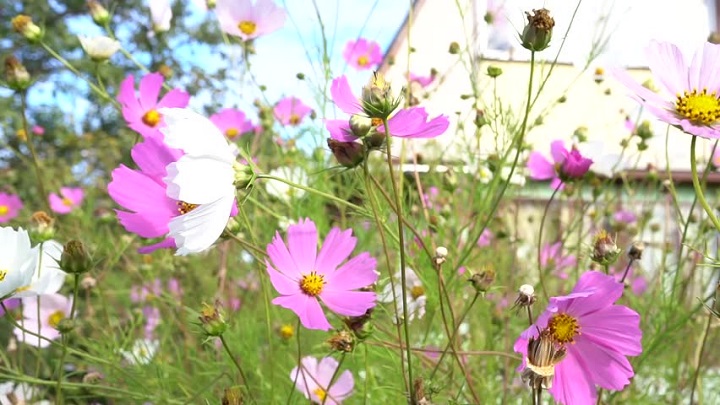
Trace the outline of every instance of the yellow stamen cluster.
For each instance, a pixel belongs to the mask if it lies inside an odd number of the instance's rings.
[[[65,196],[62,200],[62,204],[69,207],[73,206],[73,201],[66,197]]]
[[[178,212],[182,215],[186,214],[194,209],[198,206],[197,204],[193,204],[182,201],[177,201]]]
[[[319,295],[322,291],[323,287],[325,283],[324,276],[320,275],[313,271],[310,274],[304,275],[300,281],[300,287],[303,293],[313,297]]]
[[[238,24],[238,29],[244,34],[249,36],[254,34],[256,32],[257,26],[255,22],[251,21],[243,21]]]
[[[0,216],[2,216],[7,215],[10,209],[9,206],[5,205],[0,205]]]
[[[363,67],[369,64],[369,60],[368,56],[364,55],[363,55],[358,58],[357,63],[359,66]]]
[[[57,327],[61,321],[65,318],[65,314],[62,310],[58,310],[54,312],[48,317],[48,324],[52,327],[57,329]]]
[[[7,270],[0,269],[0,281],[3,281],[5,278],[8,272]]]
[[[548,322],[548,329],[553,339],[558,343],[562,344],[569,343],[573,343],[576,336],[580,334],[580,326],[577,319],[565,313],[558,313],[551,318]]]
[[[701,91],[695,89],[690,92],[686,90],[682,95],[678,94],[676,102],[676,111],[681,115],[695,122],[710,125],[717,123],[720,119],[720,98],[715,91],[708,93],[707,88]]]
[[[410,291],[411,296],[415,301],[419,298],[424,295],[424,288],[421,286],[413,286]]]
[[[291,125],[297,125],[299,124],[301,119],[300,118],[297,114],[291,114],[289,121]]]
[[[146,125],[153,127],[157,126],[159,124],[161,117],[160,113],[157,110],[153,109],[143,115],[142,120]]]
[[[327,392],[323,389],[318,387],[313,392],[318,398],[320,401],[325,402],[325,400],[327,396]]]
[[[228,128],[225,132],[225,134],[227,138],[232,139],[239,135],[239,130],[236,128]]]

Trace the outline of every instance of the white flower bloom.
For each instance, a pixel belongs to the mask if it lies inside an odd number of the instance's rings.
[[[15,295],[17,289],[30,285],[36,267],[37,259],[37,248],[31,248],[30,238],[27,232],[21,228],[17,231],[10,227],[0,227],[0,300]]]
[[[38,390],[29,384],[23,383],[5,382],[0,384],[0,405],[30,404],[32,399],[38,395]],[[36,402],[35,404],[41,403],[46,401],[42,401],[40,402]]]
[[[171,26],[172,12],[170,0],[149,0],[149,4],[153,26],[153,30],[156,32],[164,32],[169,30]]]
[[[132,365],[144,365],[150,363],[156,354],[159,347],[159,340],[139,339],[134,342],[134,343],[130,351],[121,350],[120,353],[127,362]]]
[[[200,252],[209,248],[223,232],[233,207],[235,196],[235,188],[234,184],[236,160],[226,139],[217,127],[207,118],[188,109],[164,108],[159,111],[162,115],[166,126],[161,129],[166,144],[172,148],[182,149],[185,153],[179,160],[167,166],[167,176],[163,179],[167,186],[166,195],[175,200],[188,204],[188,212],[172,219],[169,224],[169,236],[174,239],[178,248],[176,255],[184,255]]]
[[[294,198],[300,198],[306,194],[304,190],[293,187],[283,182],[273,180],[269,180],[265,183],[267,192],[271,195],[285,202],[289,202]],[[291,182],[304,186],[308,185],[309,179],[305,170],[300,167],[297,166],[293,167],[280,167],[273,170],[268,174],[272,176],[285,179]]]
[[[407,293],[408,313],[408,323],[416,318],[421,319],[425,313],[426,297],[423,285],[414,271],[410,268],[406,268],[405,284]],[[404,306],[402,296],[401,274],[399,271],[393,276],[395,285],[394,292],[390,282],[385,286],[382,292],[378,295],[377,300],[384,303],[392,303],[395,298],[397,299],[397,313],[395,322],[403,318],[403,308]]]
[[[117,40],[104,36],[88,37],[83,35],[79,35],[78,38],[82,47],[85,52],[93,61],[100,62],[107,60],[120,49],[121,45]]]
[[[41,244],[35,248],[37,256],[37,264],[30,284],[19,288],[15,296],[19,298],[39,295],[52,294],[58,292],[64,283],[66,274],[59,266],[59,262],[63,251],[63,246],[57,241],[51,240]]]

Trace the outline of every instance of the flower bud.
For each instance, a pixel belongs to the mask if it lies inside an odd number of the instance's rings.
[[[256,176],[254,171],[252,165],[244,164],[236,161],[233,165],[234,173],[234,184],[237,189],[246,189],[250,187],[254,181]]]
[[[591,260],[601,265],[606,266],[614,264],[621,252],[612,238],[605,230],[602,230],[595,235],[593,245],[593,250]]]
[[[204,302],[200,314],[199,319],[204,332],[209,336],[217,337],[222,335],[226,330],[228,326],[225,320],[221,309],[219,300],[216,300],[213,306],[211,306]]]
[[[14,17],[11,21],[14,30],[19,33],[29,41],[34,43],[39,41],[43,38],[43,33],[42,29],[32,22],[32,18],[26,15],[21,14]]]
[[[496,273],[495,273],[494,269],[488,267],[484,269],[481,272],[473,274],[470,280],[469,280],[477,292],[487,292],[495,280]]]
[[[374,118],[387,119],[391,114],[400,105],[400,98],[394,99],[392,95],[390,83],[386,81],[383,75],[378,72],[374,72],[368,84],[362,90],[362,95],[361,100],[363,109],[367,116]]]
[[[37,243],[42,243],[55,237],[54,219],[45,212],[43,211],[39,211],[32,214],[31,218],[30,233],[32,240]]]
[[[643,252],[645,247],[643,242],[638,241],[634,242],[633,242],[628,251],[628,256],[631,260],[635,261],[637,260],[641,260]]]
[[[503,72],[501,68],[496,66],[488,66],[487,71],[487,75],[492,78],[496,78],[500,76]]]
[[[352,352],[354,348],[354,336],[345,330],[342,330],[335,334],[326,341],[330,346],[334,350],[341,352]]]
[[[71,332],[71,331],[75,329],[76,325],[76,324],[75,320],[67,318],[63,318],[58,322],[57,327],[56,329],[62,334],[66,334]]]
[[[294,328],[292,325],[288,324],[284,324],[277,329],[277,331],[280,336],[284,341],[288,341],[289,340],[293,337],[295,333]]]
[[[447,248],[443,246],[440,246],[436,248],[435,252],[436,254],[436,258],[440,258],[444,259],[446,258],[448,254],[448,250]]]
[[[456,42],[452,42],[449,47],[448,52],[451,54],[458,54],[460,51],[460,45]]]
[[[65,244],[63,250],[59,264],[61,269],[68,273],[75,274],[81,274],[90,271],[93,266],[93,261],[82,242],[75,240],[71,240]]]
[[[91,16],[94,22],[99,26],[104,27],[110,20],[110,15],[106,9],[96,0],[88,0],[87,4]]]
[[[31,83],[31,78],[25,67],[18,59],[13,56],[8,56],[5,60],[5,76],[7,84],[12,90],[19,91],[27,89]]]
[[[552,36],[552,30],[555,24],[554,19],[549,15],[549,11],[545,8],[538,10],[532,10],[532,16],[530,12],[525,12],[528,22],[523,31],[521,37],[523,47],[529,50],[537,52],[544,50],[549,46]]]
[[[373,120],[367,117],[360,115],[352,115],[349,121],[350,128],[353,135],[359,138],[363,138],[376,128],[373,124]]]
[[[339,164],[348,168],[352,168],[357,166],[364,160],[365,156],[364,146],[362,144],[355,142],[343,142],[332,139],[327,139],[327,144]]]

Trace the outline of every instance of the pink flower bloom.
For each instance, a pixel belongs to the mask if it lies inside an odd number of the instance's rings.
[[[485,228],[481,234],[478,240],[477,245],[480,247],[486,247],[490,245],[494,236],[491,230],[487,228]]]
[[[388,125],[392,136],[406,138],[432,138],[443,134],[449,126],[449,121],[446,116],[440,115],[429,121],[427,112],[420,106],[406,109],[402,109],[388,120]],[[337,107],[347,114],[354,115],[365,115],[361,102],[353,93],[345,76],[342,76],[333,80],[331,91],[332,98]],[[343,142],[353,142],[358,138],[352,133],[348,120],[326,120],[326,127],[331,134],[331,138]],[[373,122],[379,132],[384,133],[384,127],[381,122]]]
[[[351,372],[346,370],[340,374],[332,385],[329,385],[339,366],[338,361],[331,357],[326,357],[319,360],[311,356],[302,358],[300,366],[293,369],[290,374],[291,380],[295,382],[295,388],[303,394],[305,398],[314,403],[321,404],[334,405],[339,404],[351,395],[354,387],[354,380]]]
[[[369,41],[363,38],[359,38],[357,41],[349,40],[342,55],[348,64],[359,70],[365,70],[373,68],[382,62],[382,55],[380,45],[374,41]]]
[[[178,89],[174,89],[168,92],[158,101],[159,96],[164,80],[163,76],[158,73],[151,73],[145,75],[140,81],[138,98],[135,93],[134,78],[131,74],[121,83],[117,99],[122,106],[123,117],[130,128],[146,137],[159,133],[158,129],[163,125],[162,117],[158,110],[164,107],[174,107],[183,108],[188,105],[189,95]]]
[[[32,133],[36,135],[44,135],[45,131],[45,128],[39,125],[34,125],[31,129]]]
[[[304,117],[308,115],[312,110],[311,108],[304,104],[298,98],[292,97],[286,97],[278,102],[274,108],[274,116],[284,125],[292,125],[294,126],[300,124]]]
[[[566,149],[562,140],[557,140],[552,142],[551,147],[551,153],[554,163],[546,159],[540,152],[534,151],[529,155],[527,166],[530,172],[530,177],[535,180],[545,180],[552,179],[550,185],[553,190],[561,188],[564,186],[563,182],[570,179],[580,178],[586,174],[593,161],[581,155],[579,151],[574,147],[569,151]]]
[[[435,76],[432,74],[428,76],[420,76],[413,73],[410,73],[410,83],[414,82],[418,83],[421,87],[425,88],[431,84],[435,80]]]
[[[84,198],[84,192],[82,188],[66,187],[62,187],[60,190],[60,195],[52,192],[49,196],[50,207],[55,213],[62,214],[67,214],[79,206],[82,202]]]
[[[637,215],[630,211],[625,210],[621,210],[616,212],[613,216],[613,220],[616,222],[626,224],[631,224],[637,221]]]
[[[612,277],[593,270],[582,275],[569,295],[551,298],[546,311],[538,317],[534,325],[524,331],[514,345],[515,352],[522,353],[524,358],[520,369],[525,369],[527,362],[528,339],[539,337],[539,331],[547,330],[557,348],[562,347],[566,348],[566,357],[556,365],[552,385],[549,391],[557,402],[565,404],[594,404],[596,400],[596,385],[611,390],[622,390],[634,375],[632,367],[626,356],[636,356],[642,352],[641,339],[642,333],[639,327],[640,317],[638,313],[624,306],[613,304],[622,296],[623,286]]]
[[[284,9],[278,6],[271,0],[257,0],[254,5],[252,0],[218,0],[216,7],[217,16],[222,30],[227,34],[241,37],[245,41],[273,32],[281,28],[285,24],[286,13]]]
[[[21,300],[20,298],[9,298],[11,299],[6,299],[1,302],[5,305],[4,306],[8,311],[12,311],[20,306]],[[5,312],[5,309],[4,310],[2,306],[0,306],[0,316],[4,316]]]
[[[293,311],[299,316],[302,325],[310,329],[328,330],[332,328],[321,307],[318,298],[333,312],[347,316],[361,316],[376,305],[376,296],[374,292],[356,290],[376,282],[378,275],[375,270],[376,262],[366,251],[341,264],[348,258],[358,241],[352,235],[352,230],[343,231],[338,228],[333,228],[317,253],[318,235],[314,221],[306,219],[288,227],[287,246],[278,231],[267,249],[270,260],[266,263],[271,282],[280,295],[271,302]]]
[[[60,333],[57,329],[58,324],[64,319],[69,317],[72,305],[72,297],[68,297],[58,294],[47,294],[36,297],[23,298],[23,318],[19,323],[24,329],[50,340],[54,340],[60,337]],[[14,328],[14,334],[18,340],[37,347],[44,348],[50,345],[50,341],[34,336],[30,335],[18,328]]]
[[[572,255],[563,256],[562,251],[562,242],[556,242],[556,243],[543,246],[540,255],[540,263],[542,268],[553,270],[558,277],[562,279],[567,279],[568,275],[564,270],[574,267],[577,262],[576,257]]]
[[[252,122],[247,118],[244,112],[238,109],[224,109],[209,118],[228,139],[233,140],[239,136],[252,131],[254,127]]]
[[[632,96],[657,118],[690,134],[712,139],[720,139],[720,77],[717,73],[715,67],[720,61],[720,45],[705,42],[703,49],[695,53],[691,60],[672,43],[652,41],[648,47],[646,53],[649,68],[665,91],[661,93],[657,93],[637,83],[625,71],[615,71],[614,76],[632,92]]]
[[[18,216],[19,212],[23,207],[23,204],[21,200],[18,195],[0,192],[0,223],[5,223],[10,221]]]

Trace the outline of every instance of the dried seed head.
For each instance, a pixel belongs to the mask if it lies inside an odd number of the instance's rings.
[[[528,382],[529,386],[534,389],[545,388],[551,388],[554,375],[555,367],[559,362],[563,360],[566,354],[566,349],[562,346],[557,345],[553,340],[550,332],[547,328],[539,333],[537,338],[531,337],[528,342],[526,362],[526,367],[522,374],[523,381]]]
[[[605,230],[601,230],[595,235],[593,243],[593,250],[591,258],[594,262],[604,266],[610,265],[615,263],[621,253],[621,249],[618,248],[614,240]]]
[[[554,20],[550,15],[548,10],[543,8],[539,10],[532,10],[532,14],[529,12],[525,12],[528,22],[521,35],[522,45],[526,49],[537,52],[544,50],[549,46],[552,36],[552,31],[555,24]]]
[[[515,301],[513,308],[516,308],[530,306],[536,301],[536,297],[534,294],[534,287],[528,284],[524,284],[519,288],[519,292],[518,296]]]
[[[352,334],[345,330],[341,330],[326,341],[334,350],[341,352],[351,352],[354,348],[355,340]]]
[[[630,259],[634,261],[639,260],[641,260],[643,252],[645,247],[643,242],[637,241],[631,245],[628,251],[628,255]]]

